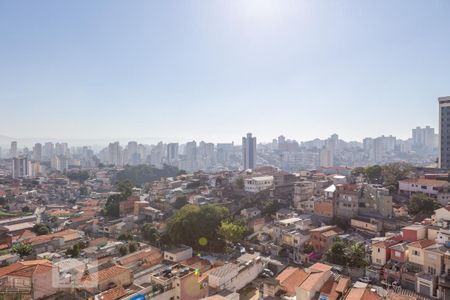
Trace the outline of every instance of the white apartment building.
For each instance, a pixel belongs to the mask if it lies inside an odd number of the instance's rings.
[[[274,180],[273,176],[259,176],[261,177],[256,177],[248,178],[244,180],[244,189],[246,192],[257,193],[270,188],[273,186]]]

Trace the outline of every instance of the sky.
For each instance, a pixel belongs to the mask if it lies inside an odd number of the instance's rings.
[[[436,127],[438,122],[438,96],[450,96],[450,1],[381,0],[377,1],[261,0],[233,1],[111,1],[0,1],[0,136],[24,138],[41,137],[64,139],[105,139],[159,137],[165,140],[203,140],[215,142],[239,141],[247,132],[252,132],[261,141],[269,141],[281,134],[300,141],[316,138],[325,138],[334,133],[346,140],[360,140],[365,136],[394,135],[400,138],[409,138],[412,127],[430,125]]]

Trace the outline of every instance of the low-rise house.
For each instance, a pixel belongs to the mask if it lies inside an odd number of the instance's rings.
[[[403,240],[405,241],[412,242],[424,239],[426,239],[427,235],[427,230],[426,226],[418,224],[413,224],[402,228],[402,232]]]
[[[357,216],[352,218],[350,223],[352,228],[372,235],[379,236],[382,229],[382,222],[376,219],[370,218],[366,218],[358,216]]]
[[[193,300],[202,299],[208,295],[209,291],[207,280],[202,278],[196,270],[190,267],[178,264],[168,266],[166,265],[161,265],[150,274],[146,274],[142,279],[146,282],[140,286],[146,286],[137,292],[122,299],[142,299],[142,295],[145,299],[160,300],[174,299]]]
[[[450,182],[443,180],[427,179],[421,178],[412,178],[399,181],[399,194],[405,194],[410,196],[415,193],[422,193],[432,197],[436,197],[438,193],[446,188],[450,187]]]
[[[436,243],[434,241],[423,239],[425,240],[421,240],[414,242],[413,242],[407,245],[408,251],[408,262],[412,265],[414,270],[420,271],[424,271],[425,259],[425,248],[426,248]]]
[[[384,266],[389,259],[391,258],[391,254],[390,247],[398,243],[398,241],[394,239],[385,239],[387,240],[380,241],[373,244],[372,245],[372,263],[379,266]]]
[[[329,248],[332,244],[337,236],[343,232],[340,228],[334,225],[327,225],[329,226],[324,226],[310,230],[310,234],[311,238],[310,240],[315,252],[318,253],[325,253]]]
[[[96,293],[107,290],[112,286],[120,286],[125,287],[130,286],[133,280],[132,275],[130,270],[124,267],[116,265],[99,270],[95,270],[84,276],[81,280],[81,284],[84,289],[92,293]]]
[[[226,289],[232,291],[236,291],[241,289],[256,279],[263,270],[267,264],[262,260],[258,253],[254,255],[245,255],[239,258],[237,262],[233,263],[228,263],[218,268],[211,270],[208,275],[208,282],[210,287],[220,290]]]
[[[242,216],[249,219],[257,217],[261,215],[261,211],[258,208],[254,207],[250,207],[252,208],[248,208],[241,210],[241,216]]]
[[[29,297],[32,299],[38,299],[51,296],[55,294],[59,291],[57,283],[58,278],[53,275],[58,274],[55,267],[47,260],[33,260],[31,261],[27,261],[17,262],[5,267],[0,268],[0,293],[6,295],[11,294],[12,296],[17,295],[24,298]]]
[[[67,229],[59,232],[52,233],[45,235],[37,236],[26,239],[25,238],[22,242],[30,244],[33,248],[33,251],[38,254],[44,252],[50,251],[50,252],[61,249],[66,249],[82,241],[84,237],[84,233],[80,231],[71,229]]]
[[[316,263],[306,270],[309,274],[309,275],[296,290],[296,299],[303,299],[308,300],[313,299],[322,287],[331,276],[331,266],[321,263]]]
[[[163,258],[163,254],[158,248],[152,247],[147,248],[143,249],[119,258],[117,261],[118,264],[127,268],[133,271],[151,267],[162,262]]]
[[[171,249],[164,251],[164,259],[167,260],[174,262],[180,262],[184,260],[186,260],[192,257],[192,255],[193,251],[191,247],[187,246],[179,246],[179,247],[172,249]]]

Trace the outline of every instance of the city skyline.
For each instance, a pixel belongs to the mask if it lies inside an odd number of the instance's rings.
[[[400,138],[409,137],[410,127],[429,125],[437,129],[437,98],[450,95],[449,83],[450,23],[447,14],[450,4],[443,1],[424,3],[420,1],[380,1],[375,4],[353,1],[326,3],[299,1],[264,1],[218,1],[179,3],[170,2],[160,3],[136,2],[125,7],[120,3],[89,3],[89,9],[75,3],[56,3],[44,1],[33,3],[3,2],[0,6],[0,33],[6,41],[0,51],[0,101],[5,118],[0,118],[0,135],[16,137],[50,137],[62,139],[95,139],[106,136],[110,139],[161,136],[170,139],[222,141],[238,141],[243,132],[252,132],[263,142],[281,134],[303,140],[319,137],[324,138],[335,132],[347,140],[360,140],[365,136],[394,135]]]

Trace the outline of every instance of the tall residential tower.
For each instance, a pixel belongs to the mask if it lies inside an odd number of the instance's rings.
[[[242,138],[243,161],[244,165],[244,169],[254,169],[256,166],[256,137],[252,137],[252,133],[248,133],[247,136]]]
[[[439,167],[445,169],[450,169],[450,96],[445,97],[438,97],[439,107]]]

